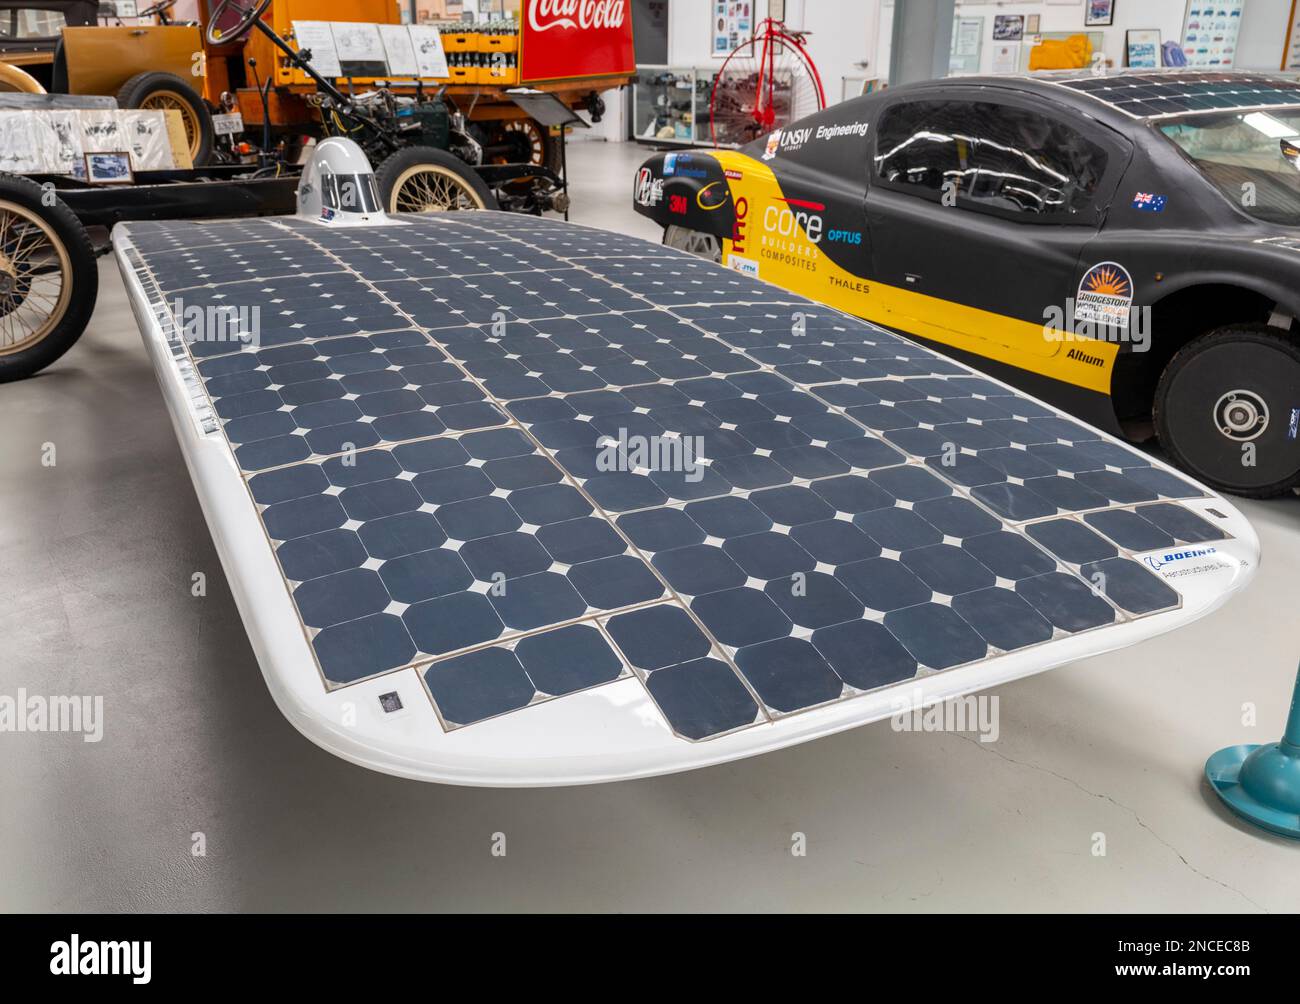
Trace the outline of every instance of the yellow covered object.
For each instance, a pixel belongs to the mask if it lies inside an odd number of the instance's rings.
[[[1062,40],[1049,38],[1031,49],[1029,67],[1030,71],[1084,68],[1090,65],[1093,50],[1089,38],[1081,33]]]

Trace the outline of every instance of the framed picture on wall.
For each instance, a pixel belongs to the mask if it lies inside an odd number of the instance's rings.
[[[1159,68],[1161,64],[1160,52],[1162,39],[1159,29],[1131,29],[1126,32],[1126,66],[1133,68]]]
[[[995,15],[993,37],[995,41],[1018,41],[1022,39],[1024,32],[1024,15]]]
[[[1090,27],[1097,26],[1111,26],[1114,22],[1114,10],[1115,0],[1086,0],[1085,25]]]

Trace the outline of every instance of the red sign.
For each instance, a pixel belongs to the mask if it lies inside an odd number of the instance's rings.
[[[635,72],[630,0],[524,0],[521,23],[520,81],[527,82],[631,74]]]

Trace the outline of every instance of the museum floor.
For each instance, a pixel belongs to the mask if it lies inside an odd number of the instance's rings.
[[[1240,503],[1262,538],[1264,566],[1248,593],[1182,632],[1000,688],[1001,736],[987,745],[972,734],[900,734],[883,722],[782,752],[682,775],[588,788],[515,791],[463,789],[405,781],[357,768],[309,744],[274,708],[243,631],[112,260],[105,258],[97,313],[81,343],[46,374],[0,390],[0,692],[105,695],[105,735],[96,745],[71,735],[0,734],[0,911],[475,910],[1290,911],[1300,902],[1300,844],[1249,832],[1217,806],[1200,778],[1205,757],[1229,743],[1273,741],[1280,735],[1300,646],[1294,570],[1300,566],[1300,499]],[[631,175],[646,151],[632,144],[583,143],[570,147],[576,221],[658,239],[654,226],[631,211]],[[207,597],[190,596],[195,571],[207,573]],[[1259,706],[1255,728],[1241,725],[1247,702]],[[806,834],[806,857],[790,854],[795,833]],[[54,468],[40,462],[47,442],[58,448]],[[506,856],[492,855],[496,833],[506,835]],[[193,856],[194,834],[203,834],[206,856]]]

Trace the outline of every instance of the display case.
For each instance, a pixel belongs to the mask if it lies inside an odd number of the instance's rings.
[[[639,65],[631,90],[632,114],[632,138],[646,143],[712,146],[709,123],[709,105],[717,67],[675,67],[659,65]]]

